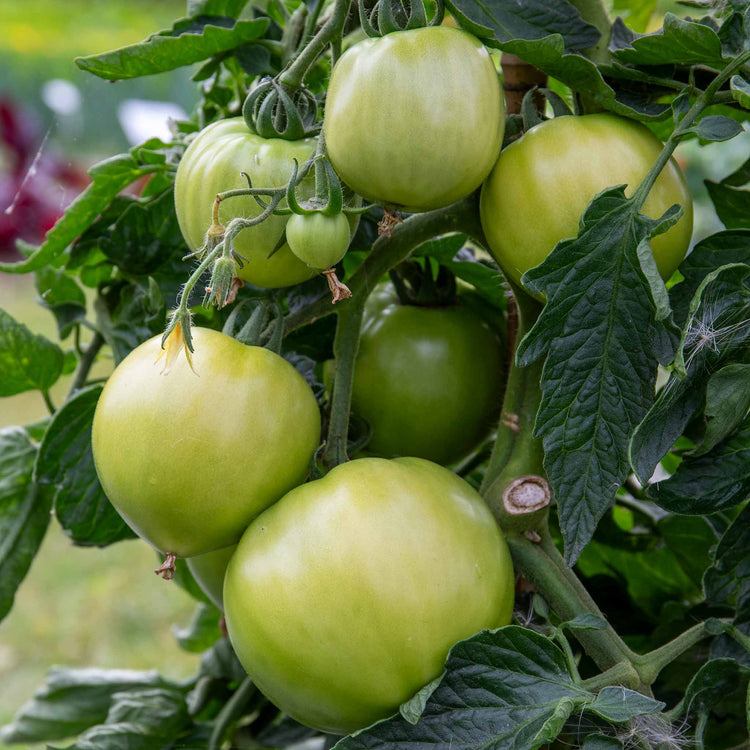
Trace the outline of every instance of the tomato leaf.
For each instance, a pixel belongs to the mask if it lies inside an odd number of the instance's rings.
[[[4,727],[0,733],[0,739],[6,743],[27,743],[61,739],[79,734],[90,727],[106,720],[112,696],[125,691],[164,687],[171,688],[177,687],[153,671],[145,672],[128,670],[72,669],[52,667],[43,687],[36,691],[33,698],[18,711],[12,723]]]
[[[685,458],[671,479],[651,485],[647,494],[663,508],[679,514],[708,514],[733,507],[750,497],[750,415],[744,419],[737,433],[707,453],[697,457],[689,456]]]
[[[113,81],[157,74],[202,61],[214,55],[231,50],[262,35],[268,26],[268,19],[245,20],[237,21],[225,16],[196,16],[176,21],[172,28],[155,33],[142,42],[124,47],[102,54],[76,58],[75,62],[78,67],[104,79]]]
[[[184,628],[173,626],[172,631],[181,648],[192,653],[199,653],[212,646],[222,636],[218,626],[221,613],[213,604],[199,604],[189,625]]]
[[[699,138],[708,141],[723,141],[731,139],[743,132],[743,128],[741,124],[732,118],[721,115],[710,115],[702,118],[693,128],[690,128],[688,132],[693,132],[697,134]]]
[[[586,737],[581,750],[622,750],[623,746],[622,742],[615,737],[601,734],[591,734]]]
[[[627,688],[616,686],[609,686],[603,688],[597,695],[595,699],[586,706],[587,709],[608,720],[617,723],[629,721],[637,716],[657,713],[665,707],[664,703]]]
[[[705,413],[706,423],[706,431],[700,445],[692,454],[698,456],[707,453],[738,428],[744,416],[750,409],[750,364],[731,364],[724,367],[710,377],[707,385]]]
[[[187,13],[189,16],[210,15],[220,15],[237,18],[243,9],[247,4],[248,0],[188,0],[187,5]]]
[[[35,481],[42,485],[53,485],[55,515],[63,528],[76,544],[84,546],[105,546],[124,539],[135,538],[134,534],[107,500],[96,475],[91,446],[91,426],[95,409],[102,387],[94,386],[79,392],[56,413],[49,425],[39,450],[34,470]]]
[[[750,227],[750,190],[742,190],[741,187],[750,181],[750,158],[739,169],[718,183],[708,180],[704,181],[718,216],[728,229],[740,229]]]
[[[63,216],[46,235],[44,242],[23,260],[15,263],[0,263],[0,271],[11,273],[25,273],[38,270],[54,262],[81,233],[94,222],[94,221],[120,191],[139,178],[165,168],[163,164],[150,164],[142,165],[130,154],[123,154],[103,161],[91,168],[89,172],[92,182],[67,208]]]
[[[175,742],[179,745],[179,739],[192,725],[182,691],[158,687],[117,693],[113,695],[105,723],[90,728],[80,735],[75,743],[65,750],[100,750],[104,748],[142,748],[146,750],[162,748]]]
[[[558,505],[568,564],[575,562],[628,473],[628,443],[635,428],[653,401],[657,362],[670,360],[667,324],[656,319],[657,309],[652,297],[649,276],[642,268],[643,254],[637,249],[648,244],[648,238],[672,225],[680,215],[674,210],[657,222],[638,213],[620,186],[602,191],[586,209],[578,239],[561,241],[545,261],[524,275],[523,282],[533,291],[546,293],[547,303],[534,328],[522,340],[517,355],[520,366],[527,366],[547,353],[542,378],[543,399],[536,419],[535,434],[544,438],[545,466]]]
[[[689,684],[685,694],[684,701],[688,712],[699,715],[704,714],[740,687],[750,674],[750,668],[738,664],[735,660],[727,658],[718,658],[709,661],[702,665]]]
[[[491,632],[486,631],[454,646],[449,655],[446,673],[428,700],[418,724],[411,724],[399,716],[382,721],[354,736],[345,738],[336,745],[336,750],[359,750],[397,746],[402,750],[450,747],[456,750],[493,746],[511,750],[529,750],[545,743],[543,729],[551,719],[557,727],[559,715],[568,715],[578,706],[593,699],[592,695],[572,682],[563,653],[548,639],[530,630],[514,625]]]
[[[680,18],[671,13],[665,13],[663,28],[651,34],[634,36],[627,47],[621,46],[614,50],[615,57],[622,62],[642,66],[677,65],[687,66],[697,64],[706,65],[720,68],[724,67],[721,41],[716,28],[706,21],[697,22]]]
[[[12,607],[16,590],[25,577],[43,539],[49,524],[52,499],[49,490],[32,483],[32,471],[37,450],[26,431],[20,427],[10,427],[0,431],[0,621],[4,618]]]
[[[60,339],[65,339],[76,325],[86,318],[86,299],[83,292],[74,279],[62,272],[47,266],[35,272],[37,289],[40,304],[51,311],[57,322]]]
[[[59,347],[42,336],[34,334],[24,325],[0,308],[0,397],[5,397],[36,389],[46,391],[57,381],[62,372],[65,357]]]
[[[739,75],[732,76],[730,83],[730,88],[734,99],[745,109],[750,109],[750,83],[746,79]]]
[[[501,43],[517,39],[538,40],[556,34],[561,36],[567,50],[580,50],[594,46],[600,37],[598,30],[583,19],[576,7],[567,0],[550,3],[543,0],[531,0],[521,3],[510,0],[490,0],[486,3],[475,0],[448,0],[447,6],[461,26],[480,38]]]
[[[712,271],[702,279],[685,312],[685,322],[675,364],[675,373],[633,434],[630,447],[630,458],[633,468],[641,483],[646,484],[658,463],[681,435],[689,422],[704,404],[706,385],[711,373],[732,361],[745,358],[750,334],[750,327],[747,323],[747,311],[750,306],[750,267],[743,264],[731,264]],[[686,291],[692,288],[697,275],[686,270],[686,280],[677,289],[685,285]],[[696,262],[700,268],[704,261],[699,257]],[[678,306],[682,314],[683,304]]]

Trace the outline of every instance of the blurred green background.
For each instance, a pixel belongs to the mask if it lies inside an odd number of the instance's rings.
[[[180,588],[153,575],[155,553],[141,541],[124,542],[103,550],[74,548],[53,522],[40,552],[18,593],[13,611],[0,625],[0,725],[8,721],[42,681],[51,664],[113,668],[156,669],[171,678],[184,678],[197,669],[197,658],[180,650],[171,633],[172,624],[186,625],[195,606]],[[0,83],[0,99],[11,99],[26,109],[37,130],[40,145],[46,133],[45,150],[85,169],[97,160],[125,150],[130,145],[119,116],[124,103],[135,100],[172,103],[188,114],[198,98],[188,70],[139,80],[107,83],[81,71],[73,64],[73,57],[100,52],[140,40],[149,34],[167,27],[184,12],[185,0],[0,0],[0,65],[4,71]],[[703,178],[720,179],[742,163],[750,145],[750,132],[727,144],[714,144],[699,150],[694,141],[677,152],[696,198],[696,238],[721,228],[706,197]],[[35,331],[56,340],[55,325],[51,314],[36,304],[32,277],[0,275],[0,306]],[[34,392],[0,400],[0,426],[31,423],[47,414],[41,395]],[[54,403],[63,401],[69,382],[62,381],[51,391]],[[670,2],[659,2],[658,9],[690,12]],[[99,375],[106,375],[110,367],[106,360],[97,365]],[[651,27],[658,27],[661,19],[655,18]]]

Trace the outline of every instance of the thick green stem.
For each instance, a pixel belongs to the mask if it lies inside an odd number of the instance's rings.
[[[335,368],[327,444],[323,460],[330,469],[348,460],[347,452],[348,430],[355,361],[359,345],[360,330],[366,295],[360,294],[338,312],[337,330],[334,344]]]
[[[390,269],[408,257],[413,250],[428,240],[438,235],[452,233],[465,233],[483,244],[485,240],[482,232],[476,201],[470,197],[446,208],[413,216],[395,227],[390,236],[381,236],[374,244],[371,252],[357,271],[347,283],[355,299],[369,294]],[[289,333],[355,303],[351,300],[341,302],[334,309],[327,297],[287,316],[285,323],[285,333]]]
[[[304,48],[299,55],[279,77],[279,83],[293,89],[299,88],[306,74],[326,47],[336,36],[341,34],[348,12],[352,0],[335,0],[333,13],[322,27]]]
[[[562,620],[571,620],[583,613],[592,613],[606,621],[605,617],[573,571],[568,568],[545,529],[540,535],[542,540],[536,544],[518,533],[508,534],[507,540],[515,565],[549,603]],[[610,625],[601,630],[576,630],[576,638],[601,670],[607,670],[623,662],[631,663],[635,656]]]
[[[219,750],[223,744],[223,740],[233,723],[240,718],[251,700],[259,691],[251,679],[247,677],[224,706],[215,721],[214,726],[208,745],[208,750]]]
[[[104,344],[104,337],[97,331],[81,357],[75,377],[70,390],[70,396],[77,390],[83,388],[86,383],[89,373],[98,353]]]
[[[590,691],[595,692],[610,685],[637,686],[639,681],[638,675],[630,661],[625,660],[598,675],[583,681],[580,686]]]

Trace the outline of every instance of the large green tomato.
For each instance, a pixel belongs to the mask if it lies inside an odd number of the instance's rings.
[[[162,552],[186,558],[236,543],[252,518],[305,479],[311,458],[320,440],[320,415],[314,395],[302,376],[286,360],[263,348],[250,347],[214,330],[194,328],[194,371],[181,355],[166,374],[162,363],[155,362],[161,351],[159,335],[132,351],[115,370],[103,390],[94,416],[92,441],[96,470],[106,495],[133,530]]]
[[[352,411],[365,419],[372,430],[367,451],[386,457],[402,455],[420,457],[444,464],[459,460],[473,450],[489,432],[499,413],[505,378],[505,353],[497,335],[478,313],[459,301],[455,306],[433,308],[401,305],[394,293],[387,299],[387,287],[373,295],[368,303],[356,361],[352,393]]]
[[[593,114],[582,116],[562,116],[544,122],[532,128],[503,151],[482,190],[480,203],[481,221],[493,256],[511,279],[518,284],[523,273],[542,262],[560,240],[577,236],[580,218],[589,202],[605,188],[627,183],[627,194],[631,196],[653,164],[662,149],[662,143],[642,124],[610,114]],[[668,280],[686,254],[692,233],[692,201],[683,175],[674,160],[670,160],[659,176],[642,209],[646,215],[656,219],[674,204],[681,204],[685,210],[678,223],[667,232],[652,239],[652,247],[660,275]]]
[[[203,130],[188,147],[179,164],[175,185],[175,207],[182,235],[192,251],[203,246],[206,233],[212,222],[212,206],[217,193],[249,186],[241,172],[250,175],[254,187],[277,187],[285,185],[291,176],[294,158],[301,165],[311,156],[316,144],[314,137],[296,141],[263,138],[250,132],[242,118],[238,117],[216,122]],[[276,288],[296,284],[311,278],[315,272],[293,255],[286,243],[271,255],[283,234],[287,220],[287,216],[271,216],[259,225],[244,230],[235,238],[235,250],[248,260],[237,272],[240,278],[259,287]],[[226,199],[220,206],[219,217],[225,227],[233,217],[253,218],[259,215],[262,209],[250,195]],[[299,187],[298,194],[300,201],[314,196],[314,181],[310,175]]]
[[[188,568],[201,589],[218,608],[223,611],[223,587],[226,570],[230,560],[236,548],[236,544],[227,547],[186,559]]]
[[[476,190],[491,170],[499,154],[504,132],[504,103],[497,73],[487,49],[472,35],[451,27],[430,27],[390,33],[381,38],[364,40],[348,50],[337,62],[332,73],[326,99],[324,126],[328,155],[338,174],[353,190],[367,199],[415,211],[433,210],[456,201]]]
[[[507,625],[512,613],[514,581],[509,551],[485,502],[465,481],[437,464],[415,458],[390,459],[364,458],[341,465],[319,480],[298,487],[256,519],[244,534],[225,576],[224,599],[229,636],[241,662],[258,687],[279,707],[301,723],[331,733],[350,733],[395,712],[399,705],[442,672],[449,647],[481,630]]]

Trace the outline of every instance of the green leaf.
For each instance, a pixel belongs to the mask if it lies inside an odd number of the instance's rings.
[[[228,638],[225,637],[215,643],[213,647],[202,653],[199,675],[216,679],[223,679],[237,683],[242,682],[247,675],[236,655]]]
[[[718,540],[717,535],[705,518],[698,516],[667,515],[658,522],[657,527],[667,548],[678,560],[683,570],[690,578],[696,588],[700,588],[705,570],[709,567],[712,557],[712,551]]]
[[[568,50],[579,50],[593,47],[601,37],[598,30],[583,19],[576,7],[567,0],[559,0],[553,4],[539,0],[531,0],[521,3],[510,0],[490,0],[484,3],[477,0],[448,0],[447,6],[461,26],[480,38],[501,43],[513,40],[539,40],[554,34],[560,36]]]
[[[212,646],[222,635],[219,629],[219,621],[222,613],[213,605],[200,604],[197,609],[191,622],[186,628],[172,627],[172,631],[181,648],[192,653],[199,653]]]
[[[415,726],[399,716],[382,721],[354,736],[345,738],[336,745],[336,750],[356,750],[397,747],[401,750],[424,750],[429,747],[474,750],[480,747],[497,747],[506,750],[533,750],[544,741],[536,739],[550,719],[575,708],[592,698],[591,694],[572,683],[562,652],[549,640],[531,630],[516,626],[510,626],[491,632],[483,632],[454,646],[449,655],[446,674],[427,702],[421,718]]]
[[[576,616],[574,619],[561,623],[560,628],[566,628],[572,630],[599,630],[606,629],[607,623],[603,618],[593,614],[587,613]]]
[[[712,375],[709,379],[706,394],[705,418],[707,422],[706,431],[698,449],[693,454],[702,455],[710,451],[721,441],[730,435],[740,424],[744,416],[750,409],[750,364],[734,364],[728,365]]]
[[[237,18],[248,2],[248,0],[188,0],[187,5],[187,12],[188,16],[212,15],[219,16],[227,16],[233,18]]]
[[[687,456],[672,477],[649,488],[648,495],[662,507],[675,513],[700,515],[712,513],[732,507],[742,502],[750,496],[750,416],[747,416],[735,435],[721,443],[709,452],[698,457]]]
[[[55,414],[44,436],[35,465],[35,479],[40,485],[53,485],[55,514],[62,527],[76,544],[86,546],[105,546],[124,539],[135,538],[134,534],[106,498],[96,475],[91,445],[91,426],[97,401],[103,386],[94,386],[80,391]]]
[[[129,670],[71,669],[53,667],[49,672],[45,685],[36,691],[33,698],[19,710],[11,724],[4,727],[0,733],[0,739],[6,743],[27,743],[61,739],[79,734],[90,727],[106,720],[112,695],[123,691],[159,687],[171,688],[176,686],[158,675],[155,671],[143,672]]]
[[[622,742],[615,737],[601,734],[591,734],[586,737],[582,746],[582,750],[622,750],[623,746]]]
[[[750,503],[742,511],[725,532],[715,551],[712,567],[707,570],[704,579],[704,588],[707,601],[715,603],[734,603],[738,608],[746,606],[750,601],[750,568],[747,564],[747,553],[750,548]],[[741,621],[749,621],[744,616]]]
[[[702,139],[708,141],[723,141],[731,139],[743,132],[743,126],[732,118],[720,115],[710,115],[703,118],[692,128],[687,132],[694,132]]]
[[[750,268],[741,263],[713,268],[702,278],[706,262],[714,258],[718,261],[735,253],[695,251],[699,253],[695,269],[685,268],[685,281],[676,288],[688,291],[698,285],[684,314],[685,321],[675,364],[675,372],[666,386],[662,388],[656,401],[634,433],[630,447],[630,458],[633,469],[642,484],[646,484],[658,463],[672,447],[693,417],[704,404],[706,384],[712,372],[738,358],[744,358],[750,336],[750,326],[746,325],[747,310],[750,305]],[[740,252],[744,254],[748,251],[743,247]],[[679,308],[681,313],[684,306],[681,302]]]
[[[633,690],[617,686],[607,686],[600,691],[593,702],[587,704],[586,709],[595,713],[603,718],[616,723],[627,722],[640,715],[648,715],[660,712],[666,706],[663,702],[655,700]]]
[[[18,427],[10,427],[0,431],[0,621],[4,618],[12,607],[16,590],[25,577],[45,535],[49,523],[52,504],[51,492],[32,483],[32,472],[37,450],[25,429]]]
[[[70,333],[76,324],[85,319],[86,311],[86,299],[83,292],[74,279],[62,272],[47,266],[35,272],[36,280],[36,288],[39,295],[40,304],[51,311],[55,317],[57,323],[60,338],[65,339]]]
[[[719,183],[708,180],[704,181],[718,216],[728,229],[740,229],[750,227],[750,191],[739,189],[750,180],[750,158],[740,168]]]
[[[47,234],[42,245],[24,260],[14,263],[0,263],[0,271],[11,273],[25,273],[38,270],[56,260],[66,249],[100,214],[120,191],[139,178],[164,168],[156,164],[140,165],[132,155],[124,154],[105,160],[88,170],[93,182],[67,207],[63,216]]]
[[[184,696],[180,691],[161,688],[151,688],[114,694],[105,723],[91,728],[81,734],[74,745],[66,750],[162,750],[175,742],[179,747],[179,737],[191,727],[192,722],[189,716]]]
[[[668,329],[654,318],[657,312],[646,273],[642,269],[638,246],[678,218],[673,210],[667,220],[654,221],[636,212],[633,202],[625,197],[622,186],[601,192],[585,211],[578,239],[560,242],[545,261],[524,275],[523,282],[533,291],[546,293],[547,303],[535,325],[519,345],[517,356],[520,366],[527,366],[547,353],[541,383],[543,395],[535,426],[535,434],[544,438],[545,468],[558,504],[568,563],[572,564],[593,535],[594,529],[629,472],[628,453],[629,438],[653,401],[657,361],[670,358],[664,343]]]
[[[57,381],[63,369],[64,357],[62,350],[43,336],[34,334],[24,325],[0,308],[0,397],[12,396],[22,392],[36,389],[46,391]]]
[[[742,683],[750,674],[750,669],[740,665],[733,659],[725,658],[711,660],[702,665],[691,681],[685,693],[684,701],[688,712],[700,715],[707,712],[733,692],[739,688]]]
[[[724,67],[721,41],[715,28],[707,24],[683,19],[666,12],[662,29],[654,33],[636,37],[631,42],[629,48],[620,48],[615,50],[614,55],[620,62],[640,66],[679,65],[683,66],[704,65],[720,69]]]
[[[739,75],[735,75],[731,78],[730,87],[733,97],[738,103],[741,106],[746,109],[750,109],[750,82]]]
[[[200,16],[178,20],[171,29],[158,32],[140,43],[131,45],[102,54],[75,58],[78,67],[102,78],[113,81],[157,74],[202,61],[214,55],[231,50],[262,35],[268,26],[268,19],[235,21],[225,16]]]

